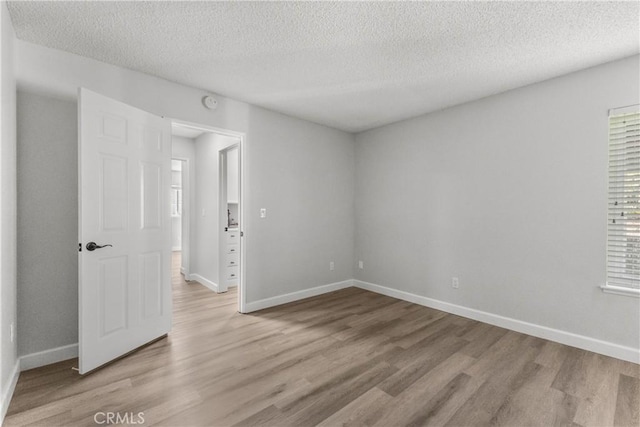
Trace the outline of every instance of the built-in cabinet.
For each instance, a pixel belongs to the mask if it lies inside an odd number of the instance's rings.
[[[225,280],[227,287],[237,286],[239,274],[239,244],[240,232],[237,228],[235,229],[230,228],[226,232],[226,252],[225,263],[223,273],[223,279]]]

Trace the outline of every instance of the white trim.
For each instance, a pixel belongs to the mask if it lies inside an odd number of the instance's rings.
[[[78,345],[77,343],[25,355],[20,357],[20,370],[24,371],[35,368],[48,365],[73,358],[78,357]]]
[[[284,304],[319,295],[354,286],[353,285],[353,280],[345,280],[347,281],[337,282],[312,288],[281,295],[247,303],[245,306],[247,313],[253,312],[267,308]]]
[[[635,363],[640,363],[640,350],[593,338],[514,319],[422,296],[354,279],[354,286],[363,289],[425,306],[479,321],[548,340],[594,352]]]
[[[632,113],[640,111],[640,104],[633,104],[627,106],[609,109],[608,111],[608,115],[609,117],[619,115],[630,113]]]
[[[629,296],[640,298],[640,289],[616,286],[606,284],[599,287],[605,293],[620,295]]]
[[[211,133],[211,132],[231,137],[236,137],[241,138],[246,136],[246,132],[240,132],[216,127],[187,121],[180,119],[172,118],[169,120],[179,126],[186,127]]]
[[[186,269],[184,267],[180,267],[180,272],[184,277],[185,275],[185,281],[188,274],[186,273]]]
[[[196,273],[191,273],[186,280],[192,281],[196,281],[215,292],[218,292],[218,286],[215,282],[211,281],[200,275]]]
[[[244,134],[240,136],[239,155],[238,187],[239,195],[239,214],[240,238],[240,272],[237,291],[238,299],[238,312],[243,313],[247,312],[246,304],[247,302],[247,276],[246,272],[247,258],[247,249],[248,245],[245,242],[244,233],[247,229],[245,221],[248,217],[245,210],[247,206],[248,194],[246,190],[246,177],[247,153],[247,136]]]
[[[18,359],[15,363],[9,377],[9,381],[5,390],[2,390],[2,394],[0,402],[0,426],[3,422],[6,414],[15,390],[16,385],[19,377],[20,371],[20,360]]]
[[[181,250],[181,246],[173,246],[172,248],[172,252],[182,251]]]

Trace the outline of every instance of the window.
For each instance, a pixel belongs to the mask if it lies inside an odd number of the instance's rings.
[[[639,106],[610,110],[609,123],[609,174],[608,197],[607,258],[607,282],[603,290],[609,292],[640,296],[640,111]]]

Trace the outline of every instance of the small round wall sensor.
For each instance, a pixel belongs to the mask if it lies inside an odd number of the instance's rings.
[[[202,102],[205,107],[213,110],[217,108],[218,103],[216,99],[211,96],[206,96],[202,98]]]

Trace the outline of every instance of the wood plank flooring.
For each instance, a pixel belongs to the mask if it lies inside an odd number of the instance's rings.
[[[78,361],[71,360],[21,373],[4,425],[95,425],[94,416],[97,412],[119,412],[121,416],[143,413],[144,425],[183,426],[344,426],[348,425],[391,426],[447,425],[452,426],[640,426],[640,366],[459,317],[359,289],[351,288],[247,315],[236,313],[236,291],[218,295],[196,283],[187,284],[174,268],[174,328],[170,336],[83,378],[71,369]]]

